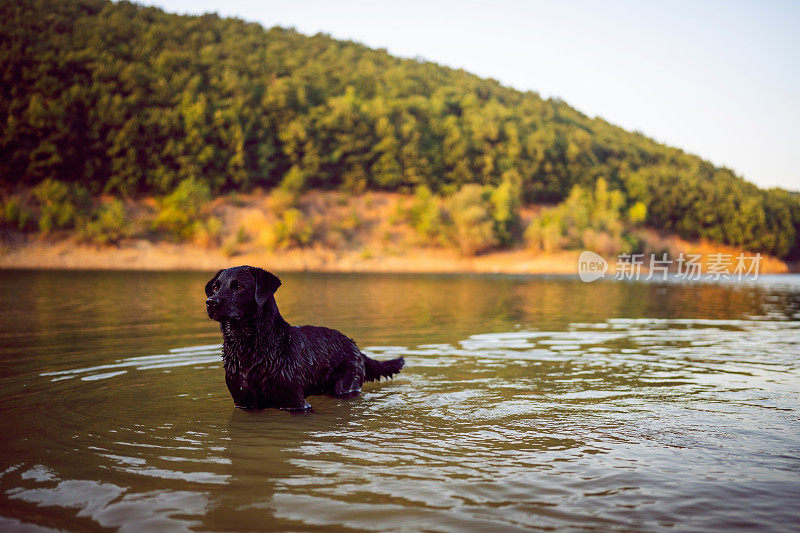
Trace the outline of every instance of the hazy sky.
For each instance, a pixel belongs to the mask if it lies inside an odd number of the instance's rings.
[[[734,169],[739,174],[762,186],[780,186],[800,191],[800,1],[688,1],[684,2],[588,1],[421,1],[383,2],[332,0],[321,1],[143,0],[171,12],[188,13],[215,12],[273,26],[293,27],[304,34],[327,33],[337,38],[355,40],[402,57],[419,57],[495,79],[516,89],[537,91],[544,97],[559,97],[589,116],[595,115]]]

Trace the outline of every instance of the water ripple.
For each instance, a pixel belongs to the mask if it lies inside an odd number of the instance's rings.
[[[124,483],[64,479],[44,466],[18,467],[6,475],[20,478],[7,497],[41,505],[75,506],[101,526],[116,527],[112,515],[129,513],[125,523],[150,524],[140,509],[150,509],[156,522],[180,529],[199,526],[174,510],[183,505],[194,515],[207,512],[206,490],[263,487],[264,492],[237,494],[235,508],[252,512],[265,508],[289,530],[340,527],[374,530],[472,530],[517,531],[546,528],[659,529],[680,525],[689,529],[714,529],[729,522],[742,529],[792,521],[790,502],[799,497],[800,449],[797,444],[800,400],[800,322],[771,320],[640,319],[570,324],[566,331],[518,331],[475,334],[457,342],[399,346],[371,346],[363,351],[377,359],[406,356],[407,368],[393,381],[367,385],[361,397],[348,401],[324,397],[311,398],[316,413],[297,419],[273,410],[256,413],[233,412],[227,433],[191,422],[180,432],[171,422],[155,427],[122,423],[105,445],[92,447],[99,469],[122,477],[155,479],[173,488],[142,494],[131,493]],[[42,373],[47,379],[126,380],[133,375],[184,367],[182,379],[197,375],[200,391],[209,387],[205,370],[219,365],[220,345],[175,348],[166,354],[130,357],[108,364]],[[737,511],[744,502],[753,500],[746,517]]]
[[[73,369],[40,373],[40,376],[54,377],[50,381],[56,381],[76,377],[82,374],[87,374],[80,379],[90,381],[110,378],[126,373],[128,368],[139,370],[165,369],[191,365],[203,365],[211,363],[219,363],[221,355],[221,345],[204,345],[199,346],[176,348],[172,349],[166,354],[131,357],[119,360],[113,363]],[[109,370],[109,372],[95,373],[102,370]]]

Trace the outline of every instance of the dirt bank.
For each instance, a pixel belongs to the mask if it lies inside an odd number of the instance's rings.
[[[191,242],[176,244],[162,238],[131,238],[114,245],[93,245],[81,243],[75,235],[64,233],[47,237],[7,233],[0,235],[0,268],[58,269],[212,270],[239,264],[252,264],[279,271],[485,273],[576,274],[579,251],[564,251],[546,254],[519,247],[511,250],[496,251],[472,257],[462,257],[456,249],[421,243],[418,235],[398,213],[410,197],[391,193],[368,193],[352,196],[339,192],[312,191],[304,196],[299,207],[305,222],[313,227],[313,236],[307,245],[275,249],[269,238],[275,225],[274,209],[267,194],[263,192],[219,198],[212,203],[211,212],[221,226],[216,237]],[[687,241],[651,229],[642,231],[641,237],[649,250],[668,253],[673,261],[682,252],[702,255],[706,264],[711,254],[727,254],[734,259],[742,250],[707,243]],[[759,273],[783,273],[789,270],[785,263],[773,257],[763,256]],[[143,199],[128,206],[130,212],[142,217],[153,208],[153,200]],[[522,209],[523,222],[527,222],[539,210],[535,205]],[[610,271],[614,272],[614,258],[610,258]]]

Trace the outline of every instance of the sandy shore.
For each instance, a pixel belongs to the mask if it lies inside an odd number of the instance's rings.
[[[136,270],[213,270],[240,264],[252,264],[279,271],[377,272],[442,273],[540,273],[577,274],[577,252],[563,252],[556,254],[536,255],[526,251],[513,251],[493,253],[470,258],[460,257],[455,251],[432,249],[411,250],[403,255],[379,255],[366,257],[360,252],[344,252],[321,248],[295,249],[281,253],[247,252],[228,257],[217,250],[211,250],[189,244],[155,244],[142,240],[116,247],[99,247],[63,242],[31,242],[21,245],[4,247],[0,252],[0,268],[39,269]]]
[[[342,251],[316,247],[289,250],[275,253],[247,250],[230,257],[223,255],[219,249],[208,249],[191,244],[152,243],[146,240],[129,241],[119,246],[100,247],[73,243],[69,240],[52,242],[32,239],[26,242],[14,245],[7,244],[0,248],[0,268],[9,269],[159,270],[186,270],[209,271],[241,264],[251,264],[278,271],[429,273],[578,274],[578,251],[567,251],[550,254],[535,253],[528,250],[515,250],[489,253],[474,257],[461,257],[455,250],[423,248],[406,250],[403,254],[367,254],[357,251]],[[772,257],[764,257],[759,273],[784,273],[790,271],[785,263]],[[608,272],[614,273],[613,261]]]

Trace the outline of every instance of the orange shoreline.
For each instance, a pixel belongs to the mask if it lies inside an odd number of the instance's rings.
[[[218,249],[209,249],[191,244],[153,243],[144,239],[126,242],[119,246],[96,246],[74,243],[67,240],[52,242],[40,240],[32,240],[18,245],[5,244],[0,249],[0,269],[140,270],[167,271],[209,271],[241,264],[251,264],[279,271],[357,272],[392,273],[494,273],[517,274],[578,274],[578,251],[565,251],[547,254],[522,249],[493,252],[473,257],[463,257],[453,250],[437,248],[424,248],[408,250],[402,254],[378,253],[366,255],[361,251],[327,249],[319,246],[275,252],[250,250],[228,257]],[[789,265],[773,257],[764,256],[759,269],[760,274],[790,272]],[[690,253],[739,253],[736,249],[722,250],[718,249],[708,250],[698,247]],[[613,273],[615,269],[612,259],[608,272]]]
[[[209,212],[221,222],[220,236],[233,236],[242,231],[245,237],[233,247],[233,255],[223,253],[223,238],[202,242],[173,243],[141,237],[126,239],[118,245],[95,245],[82,243],[71,233],[64,231],[46,237],[16,232],[0,233],[0,269],[159,270],[210,271],[235,265],[250,264],[280,271],[423,273],[577,274],[580,251],[537,252],[523,247],[493,251],[472,257],[461,256],[455,248],[425,246],[408,222],[396,218],[412,197],[395,193],[373,192],[352,196],[337,191],[314,191],[306,192],[298,202],[304,218],[323,230],[317,240],[305,246],[274,250],[263,242],[263,234],[275,224],[275,210],[270,197],[264,190],[235,197],[219,197],[209,205]],[[639,228],[638,233],[649,250],[668,251],[672,260],[681,253],[702,255],[707,265],[712,254],[729,254],[733,261],[742,251],[737,248],[705,242],[688,241],[652,228]],[[146,199],[128,201],[130,222],[136,227],[146,227],[145,215],[153,210],[153,199]],[[776,258],[762,255],[759,273],[783,273],[798,269]],[[530,205],[521,209],[523,225],[529,222],[540,206]],[[344,225],[356,214],[359,224]],[[614,273],[615,257],[610,259],[609,272]],[[347,238],[336,239],[337,231],[347,233]]]

